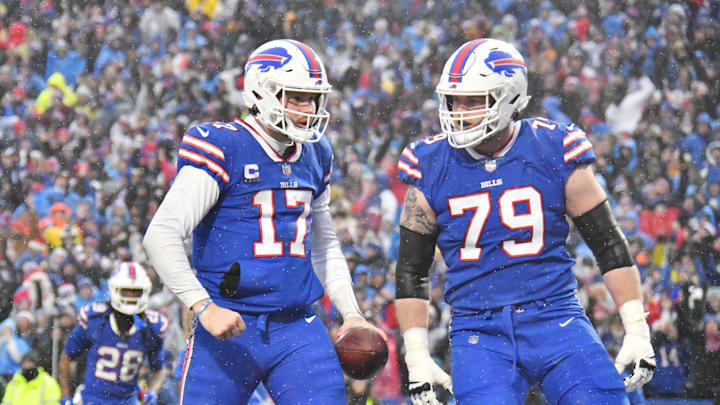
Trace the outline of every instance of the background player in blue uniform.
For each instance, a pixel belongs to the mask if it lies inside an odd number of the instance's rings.
[[[168,325],[167,319],[159,313],[146,309],[152,284],[144,269],[138,263],[124,262],[119,265],[108,281],[111,300],[109,305],[105,302],[97,302],[84,306],[78,314],[78,324],[69,337],[60,360],[60,370],[59,377],[63,398],[61,405],[138,405],[138,372],[146,358],[152,371],[149,388],[142,399],[144,405],[157,404],[157,393],[169,371],[166,367],[162,336]],[[85,375],[83,384],[71,401],[70,383],[71,361],[87,352]]]
[[[181,385],[181,404],[246,404],[257,384],[261,381],[277,404],[345,404],[344,380],[337,356],[325,328],[309,306],[326,292],[345,320],[338,333],[350,327],[375,328],[365,321],[356,303],[349,272],[329,214],[329,183],[332,167],[332,153],[328,140],[323,135],[329,116],[325,108],[330,87],[322,61],[306,44],[291,40],[274,40],[262,45],[249,56],[245,71],[244,101],[252,114],[244,121],[203,124],[187,130],[178,153],[178,175],[149,226],[144,239],[146,251],[164,282],[200,320],[188,342]],[[181,242],[193,232],[193,274]]]
[[[655,362],[643,308],[639,275],[631,258],[625,238],[615,222],[604,194],[589,165],[595,161],[594,152],[584,133],[573,125],[563,125],[540,118],[512,121],[527,103],[527,72],[522,56],[511,44],[491,39],[479,39],[464,44],[448,59],[436,90],[441,98],[439,111],[443,134],[411,144],[402,153],[399,163],[400,178],[409,184],[401,220],[401,238],[397,269],[397,314],[405,343],[411,395],[414,404],[437,404],[431,384],[438,383],[453,389],[459,404],[523,404],[529,386],[538,381],[546,398],[553,404],[627,404],[626,390],[635,390],[651,379]],[[619,310],[627,334],[615,362],[618,371],[633,363],[631,375],[623,381],[573,293],[577,285],[571,269],[573,261],[565,247],[568,230],[566,215],[571,217],[597,258],[605,283]],[[451,332],[452,381],[430,358],[427,348],[427,273],[437,244],[448,267],[445,296],[452,309]]]

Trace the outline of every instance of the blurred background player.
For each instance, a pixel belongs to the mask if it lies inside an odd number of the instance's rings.
[[[195,126],[186,132],[179,150],[178,175],[146,232],[143,245],[164,283],[193,311],[198,322],[189,340],[181,383],[181,403],[245,404],[261,381],[277,404],[346,403],[342,372],[331,339],[310,305],[323,296],[323,287],[345,320],[338,333],[352,327],[374,328],[362,317],[353,292],[350,273],[332,224],[329,207],[332,154],[329,141],[323,135],[330,116],[325,107],[331,89],[323,63],[309,46],[294,40],[273,40],[262,45],[249,56],[245,69],[243,98],[251,113],[246,121],[218,122]],[[193,232],[193,273],[181,242]]]
[[[640,279],[626,240],[615,221],[604,192],[589,165],[596,159],[585,133],[572,124],[564,125],[541,118],[517,120],[517,114],[529,103],[527,73],[523,57],[510,43],[492,39],[479,39],[465,43],[448,59],[437,87],[442,134],[413,143],[403,151],[398,165],[400,178],[409,184],[400,224],[400,243],[397,270],[397,315],[405,342],[411,396],[414,404],[437,404],[431,383],[453,387],[458,404],[523,404],[530,385],[539,382],[546,399],[553,404],[628,404],[625,390],[635,390],[650,380],[656,365],[643,307]],[[618,307],[626,335],[616,359],[617,370],[575,296],[577,285],[565,244],[569,228],[565,216],[570,216],[594,254],[604,282]],[[437,244],[448,266],[445,296],[452,309],[451,332],[452,386],[448,375],[434,363],[427,350],[428,304],[428,273]],[[619,373],[632,362],[633,370],[624,385]]]
[[[137,405],[139,395],[138,374],[146,358],[153,373],[150,379],[149,387],[142,396],[143,405],[157,405],[157,393],[168,373],[162,336],[168,325],[167,319],[159,313],[146,309],[152,284],[143,268],[138,263],[124,262],[119,265],[108,281],[110,292],[110,306],[105,302],[95,302],[82,308],[78,315],[78,324],[69,337],[60,360],[60,372],[59,377],[63,398],[61,405]],[[70,385],[72,362],[86,352],[87,358],[84,382],[72,399]]]

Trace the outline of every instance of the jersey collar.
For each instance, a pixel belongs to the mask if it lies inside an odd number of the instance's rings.
[[[512,124],[512,133],[510,138],[507,142],[501,149],[497,151],[491,156],[487,156],[477,152],[471,147],[465,148],[465,149],[472,158],[476,160],[482,160],[490,158],[496,158],[505,156],[510,150],[516,141],[518,137],[520,131],[521,121],[517,121]]]
[[[265,132],[254,116],[248,116],[244,121],[238,119],[235,122],[244,127],[245,127],[256,140],[265,152],[269,158],[275,162],[294,162],[298,160],[302,151],[302,143],[296,142],[296,150],[286,161],[282,157],[282,153],[288,146],[278,141]]]
[[[124,336],[132,336],[137,330],[136,325],[134,322],[133,324],[129,330],[127,334],[122,334],[119,330],[119,328],[116,321],[114,313],[109,314],[111,315],[109,320],[111,328],[115,334],[121,337]]]

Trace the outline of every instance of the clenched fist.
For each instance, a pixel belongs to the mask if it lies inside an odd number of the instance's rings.
[[[237,337],[241,336],[246,326],[240,314],[232,310],[218,306],[212,301],[205,310],[201,312],[198,320],[207,331],[217,339],[221,341],[229,340],[233,337]],[[193,311],[196,312],[202,305],[205,301],[201,301],[193,305]]]

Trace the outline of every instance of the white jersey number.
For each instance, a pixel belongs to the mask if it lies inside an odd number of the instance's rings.
[[[516,257],[537,255],[544,246],[544,217],[541,193],[531,186],[525,186],[506,190],[498,200],[499,217],[502,223],[511,230],[530,229],[531,237],[528,241],[506,240],[502,241],[502,250],[511,257]],[[464,216],[467,210],[472,210],[473,214],[466,232],[463,246],[459,249],[460,261],[476,261],[480,259],[481,249],[478,244],[481,235],[492,207],[489,192],[474,194],[450,198],[448,204],[451,217]],[[526,202],[529,209],[527,213],[520,214],[516,213],[516,204]]]
[[[95,371],[95,377],[112,382],[117,382],[119,376],[121,381],[126,382],[133,381],[136,377],[144,356],[143,352],[135,350],[128,350],[123,353],[121,359],[121,354],[120,350],[112,346],[99,346],[98,351],[99,357],[96,364]],[[115,369],[121,364],[119,372]]]
[[[275,221],[274,190],[264,190],[258,192],[253,195],[253,205],[260,209],[259,225],[260,229],[260,241],[253,242],[253,253],[254,257],[272,257],[283,256],[284,252],[284,246],[283,241],[278,241],[276,237]],[[308,190],[294,190],[285,190],[285,203],[287,208],[298,208],[302,203],[303,209],[296,221],[296,234],[294,239],[290,243],[289,256],[305,257],[305,241],[308,231],[308,223],[307,219],[311,212],[312,192]]]

